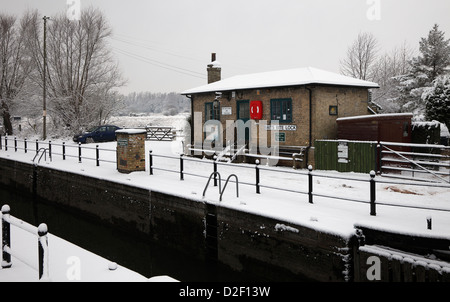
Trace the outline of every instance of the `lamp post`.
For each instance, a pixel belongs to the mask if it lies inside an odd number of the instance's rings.
[[[44,59],[43,68],[43,140],[47,139],[46,138],[46,69],[47,65],[46,40],[46,24],[48,19],[50,19],[51,18],[45,16],[43,17],[44,23],[43,44],[43,61]]]

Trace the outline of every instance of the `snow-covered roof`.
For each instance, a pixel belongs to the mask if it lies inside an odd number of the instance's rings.
[[[380,88],[377,83],[362,80],[323,70],[311,67],[299,68],[250,74],[241,75],[235,76],[212,83],[184,91],[180,94],[187,95],[197,93],[227,91],[245,89],[264,88],[286,86],[293,86],[313,84],[319,84],[345,86],[375,88]]]
[[[353,116],[337,118],[337,121],[356,120],[361,119],[380,119],[384,118],[403,117],[411,117],[414,115],[411,113],[386,113],[384,114],[379,114],[365,115]]]

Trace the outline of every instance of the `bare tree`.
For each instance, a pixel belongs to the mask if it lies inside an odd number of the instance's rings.
[[[26,54],[26,50],[24,46],[24,41],[25,37],[24,33],[29,25],[28,21],[25,17],[18,23],[16,17],[0,13],[0,91],[1,113],[6,134],[13,134],[10,108],[14,101],[23,89],[29,72],[32,67],[31,61]]]
[[[111,34],[111,30],[102,12],[97,9],[89,8],[82,11],[80,20],[72,21],[67,19],[65,13],[50,18],[47,29],[47,84],[48,112],[55,126],[60,128],[68,126],[74,130],[87,127],[102,120],[107,120],[105,114],[109,114],[118,101],[117,94],[114,89],[121,86],[125,83],[116,62],[114,61],[107,43],[107,39]],[[42,24],[38,17],[33,15],[34,25],[33,30],[29,31],[29,47],[32,51],[36,69],[30,76],[34,84],[42,88],[43,80]]]
[[[346,58],[340,62],[341,66],[341,73],[345,75],[364,80],[373,80],[374,72],[373,68],[377,58],[378,47],[378,43],[376,38],[370,33],[359,33],[357,39],[353,43],[348,49]]]
[[[413,51],[409,46],[404,43],[401,47],[394,48],[391,52],[386,53],[378,58],[373,68],[373,81],[379,84],[380,88],[373,90],[373,94],[372,101],[380,105],[381,105],[381,111],[386,113],[391,112],[399,112],[399,104],[395,100],[398,96],[398,88],[397,90],[398,82],[397,77],[409,73],[410,69],[410,65],[409,62],[413,55]]]

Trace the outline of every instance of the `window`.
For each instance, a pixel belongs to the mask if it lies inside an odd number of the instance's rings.
[[[240,119],[244,121],[244,122],[250,119],[249,102],[248,100],[243,100],[245,101],[238,101],[237,104],[237,119]]]
[[[271,119],[273,120],[277,120],[281,122],[291,122],[292,120],[292,99],[290,98],[286,98],[284,99],[272,99],[271,102]]]
[[[205,121],[212,120],[219,120],[220,118],[220,104],[216,103],[217,105],[218,106],[214,107],[214,102],[207,102],[209,103],[205,103]]]
[[[329,115],[338,115],[338,106],[329,106]]]

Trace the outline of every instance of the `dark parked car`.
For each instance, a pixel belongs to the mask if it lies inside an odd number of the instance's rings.
[[[112,125],[104,125],[100,126],[96,126],[81,134],[78,134],[73,137],[73,140],[76,142],[84,143],[103,142],[112,141],[116,140],[116,135],[115,131],[120,129],[122,128]]]

